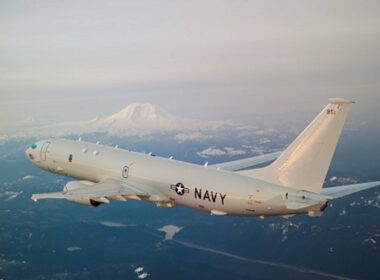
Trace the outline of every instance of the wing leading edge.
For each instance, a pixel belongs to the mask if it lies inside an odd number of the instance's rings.
[[[130,182],[124,182],[116,180],[111,178],[108,178],[98,183],[88,184],[91,182],[87,182],[77,181],[69,182],[66,186],[71,183],[75,183],[78,187],[74,189],[65,188],[64,192],[59,192],[36,194],[32,195],[31,199],[35,201],[43,199],[65,199],[73,201],[77,200],[90,199],[101,202],[105,203],[109,202],[106,197],[118,200],[123,200],[122,198],[128,197],[134,199],[139,199],[139,195],[140,196],[144,197],[153,195],[147,192],[146,188],[142,185]]]
[[[228,171],[236,171],[251,167],[277,159],[281,153],[282,152],[273,152],[275,153],[264,154],[266,155],[261,155],[244,159],[227,162],[217,164],[209,165],[209,167],[211,167]]]

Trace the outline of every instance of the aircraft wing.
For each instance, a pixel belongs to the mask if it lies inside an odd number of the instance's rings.
[[[58,199],[77,200],[92,199],[92,200],[106,203],[110,202],[105,197],[114,198],[120,198],[116,200],[124,200],[122,199],[129,196],[135,199],[139,199],[138,196],[144,196],[149,195],[145,189],[144,185],[133,182],[128,179],[128,182],[116,180],[116,179],[109,178],[97,183],[93,183],[86,181],[77,181],[69,182],[66,186],[69,184],[75,184],[75,189],[65,188],[64,192],[60,192],[37,194],[32,194],[32,200],[36,201],[42,199]]]
[[[217,168],[220,169],[228,171],[236,171],[250,167],[253,167],[263,163],[271,161],[276,159],[281,153],[282,152],[273,152],[275,153],[264,154],[266,155],[261,155],[244,159],[227,162],[217,164],[209,165],[209,167]]]
[[[324,188],[321,190],[321,194],[324,195],[332,197],[334,199],[339,198],[361,191],[378,186],[380,186],[380,181],[374,181],[376,182],[372,182],[356,184],[341,186]]]

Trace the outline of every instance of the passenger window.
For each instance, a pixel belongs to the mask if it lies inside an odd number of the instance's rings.
[[[122,173],[122,177],[127,178],[128,178],[129,172],[129,167],[128,166],[124,166],[123,169]]]
[[[70,162],[72,162],[73,158],[73,156],[74,155],[70,154],[68,160]]]

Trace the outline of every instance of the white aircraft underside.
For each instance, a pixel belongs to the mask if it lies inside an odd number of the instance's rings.
[[[55,139],[39,141],[26,150],[26,155],[37,166],[47,171],[79,179],[67,183],[62,192],[39,194],[34,194],[31,198],[35,201],[42,199],[66,199],[72,202],[90,206],[96,206],[107,203],[111,200],[125,201],[129,199],[152,201],[159,207],[170,207],[181,205],[209,212],[214,215],[247,215],[254,216],[281,215],[285,217],[296,214],[306,213],[310,216],[320,216],[330,200],[380,185],[380,182],[374,182],[327,188],[322,188],[333,154],[350,106],[353,102],[343,99],[330,99],[329,103],[322,111],[285,151],[213,165],[198,165],[129,151],[81,141],[53,140]],[[267,167],[240,171],[272,160],[276,160]]]

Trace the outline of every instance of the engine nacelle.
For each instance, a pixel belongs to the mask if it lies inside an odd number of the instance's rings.
[[[91,199],[76,199],[72,200],[68,200],[73,203],[82,205],[92,207],[98,207],[101,203],[102,205],[102,203],[95,201]]]
[[[87,187],[94,185],[94,183],[87,181],[70,181],[64,186],[63,191],[64,192],[70,191]],[[91,199],[77,199],[73,200],[68,200],[73,203],[91,207],[97,207],[101,204],[103,203],[96,201],[95,201]]]

